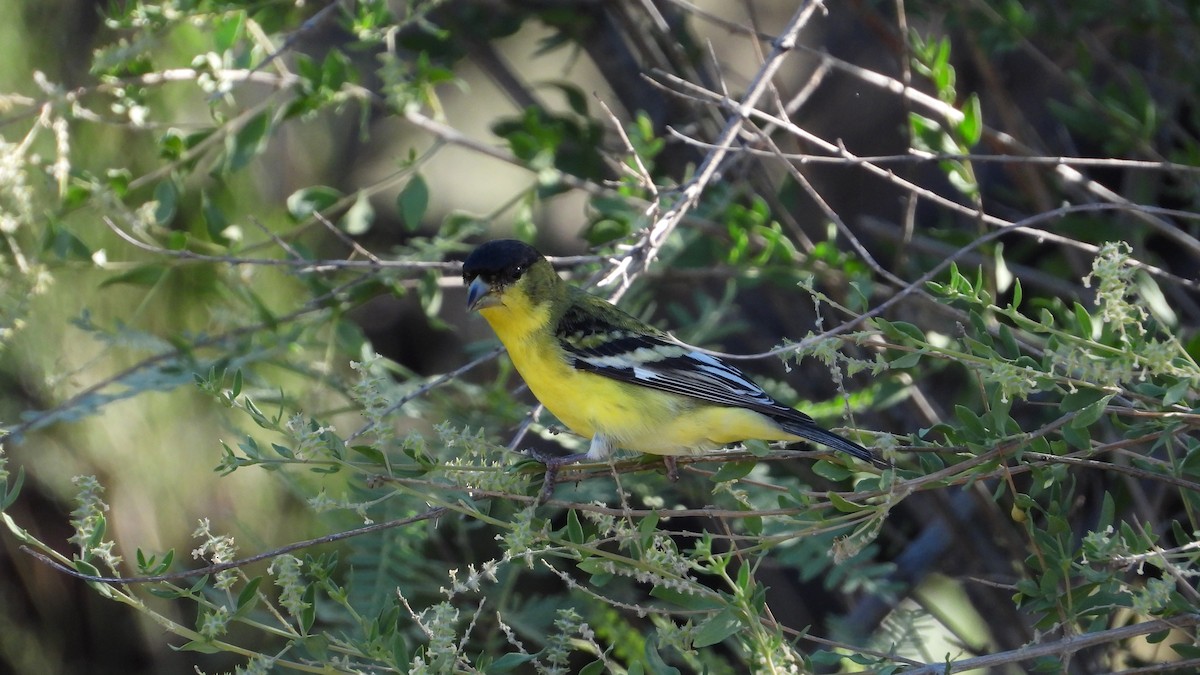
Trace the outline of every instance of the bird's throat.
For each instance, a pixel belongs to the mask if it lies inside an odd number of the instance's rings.
[[[549,321],[549,312],[547,307],[537,307],[506,297],[500,304],[479,308],[479,312],[489,324],[500,339],[511,350],[514,343],[527,340],[540,330],[544,330]],[[524,306],[513,306],[513,301]]]

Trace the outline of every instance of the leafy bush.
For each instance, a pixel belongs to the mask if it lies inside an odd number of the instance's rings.
[[[5,624],[30,628],[0,640],[3,663],[21,672],[232,670],[240,672],[944,672],[1003,666],[1050,672],[1193,668],[1197,662],[1198,324],[1197,141],[1194,10],[1154,1],[1119,10],[1001,3],[995,7],[802,5],[794,11],[680,3],[255,3],[204,1],[114,4],[92,33],[68,34],[96,48],[39,54],[42,70],[5,73],[0,148],[0,333],[6,382],[0,503],[8,534]],[[480,239],[512,233],[549,251],[564,274],[694,343],[739,353],[771,393],[880,451],[894,466],[881,471],[820,450],[759,444],[680,460],[684,480],[670,484],[653,456],[572,467],[549,504],[537,505],[543,472],[523,451],[583,446],[537,410],[488,332],[462,312],[457,261]],[[88,594],[62,592],[73,574]]]

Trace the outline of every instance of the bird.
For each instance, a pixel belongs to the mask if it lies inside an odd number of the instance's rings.
[[[781,441],[813,441],[878,466],[888,466],[863,446],[819,426],[809,415],[776,401],[746,375],[725,360],[689,345],[562,279],[543,255],[525,242],[503,238],[480,244],[466,257],[461,271],[467,290],[467,311],[481,314],[506,349],[513,365],[537,400],[571,431],[591,441],[586,452],[553,458],[536,457],[547,467],[542,502],[552,494],[559,467],[577,462],[606,460],[615,448],[663,456],[671,479],[677,478],[674,456],[702,453],[744,440]]]

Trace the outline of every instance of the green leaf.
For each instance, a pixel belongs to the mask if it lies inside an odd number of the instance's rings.
[[[302,599],[305,605],[301,612],[300,620],[302,629],[306,634],[310,631],[315,621],[316,615],[316,584],[305,586],[305,591]]]
[[[211,198],[207,190],[201,190],[201,212],[205,224],[205,228],[210,241],[226,244],[228,241],[224,234],[229,225],[228,220],[223,211]]]
[[[107,517],[100,515],[94,516],[94,523],[93,530],[86,543],[83,547],[86,551],[99,547],[103,542],[107,528]]]
[[[150,569],[145,570],[145,574],[156,575],[165,573],[172,565],[175,553],[175,549],[172,548],[167,550],[163,555],[161,560],[158,565]]]
[[[576,544],[583,544],[585,540],[585,535],[576,510],[570,509],[567,515],[567,530],[568,540]]]
[[[61,205],[64,210],[73,210],[82,206],[94,195],[94,191],[95,185],[91,182],[84,184],[76,177],[67,185],[62,197]],[[94,177],[88,176],[89,180],[94,180]]]
[[[606,672],[606,667],[603,661],[599,660],[595,660],[585,666],[579,670],[579,675],[600,675]],[[489,667],[486,672],[490,673],[493,670]]]
[[[972,410],[961,405],[955,405],[955,414],[963,428],[971,434],[973,438],[980,439],[987,437],[987,431],[979,417]]]
[[[827,479],[834,482],[839,482],[845,480],[853,474],[842,465],[826,460],[819,460],[812,465],[814,473]]]
[[[375,211],[366,192],[360,189],[354,203],[341,219],[339,223],[341,230],[352,236],[360,236],[369,231],[375,217]]]
[[[968,98],[966,104],[962,110],[963,118],[956,128],[965,150],[978,143],[982,135],[983,127],[982,114],[980,100],[976,94],[972,93]]]
[[[1064,440],[1071,446],[1077,449],[1084,450],[1091,449],[1090,436],[1086,425],[1078,425],[1072,424],[1066,426],[1061,429],[1061,433]]]
[[[851,297],[845,300],[851,311],[858,312],[865,312],[870,306],[870,302],[873,292],[873,284],[866,280],[852,280],[849,285],[854,292]]]
[[[1087,339],[1091,339],[1094,334],[1093,324],[1089,312],[1077,301],[1074,305],[1074,312],[1077,324],[1080,332],[1080,336]]]
[[[263,112],[253,117],[235,134],[226,139],[227,160],[225,164],[226,171],[235,172],[246,166],[266,145],[266,137],[270,127],[270,119],[267,113]]]
[[[11,488],[7,484],[3,486],[3,491],[0,495],[0,511],[4,511],[15,502],[23,485],[25,475],[23,466],[18,468],[15,480]]]
[[[679,670],[667,664],[658,652],[656,638],[653,634],[645,643],[643,654],[644,654],[644,663],[648,669],[647,672],[656,675],[681,675]]]
[[[812,653],[810,657],[813,665],[823,667],[817,672],[837,672],[842,670],[834,667],[843,663],[846,658],[845,654],[829,651],[819,650]]]
[[[239,613],[250,609],[257,600],[257,591],[262,581],[263,577],[259,576],[251,579],[241,591],[237,599],[236,606],[236,612]]]
[[[53,252],[55,256],[63,260],[92,260],[93,251],[75,234],[63,226],[61,222],[52,217],[47,219],[47,224],[41,248],[45,251]]]
[[[1093,531],[1102,532],[1114,523],[1115,505],[1111,492],[1105,491],[1102,503],[1101,514]]]
[[[1179,465],[1180,474],[1191,477],[1200,477],[1200,452],[1192,451],[1187,454]]]
[[[127,284],[135,286],[152,287],[159,283],[168,271],[165,265],[156,263],[139,266],[121,274],[107,278],[99,284],[100,289],[119,284]]]
[[[720,612],[706,620],[697,628],[693,641],[693,647],[698,648],[708,647],[719,643],[738,632],[743,628],[741,620],[733,610],[727,607]]]
[[[1163,406],[1171,406],[1185,399],[1188,395],[1192,385],[1192,380],[1186,378],[1182,378],[1176,383],[1168,388],[1163,397]]]
[[[870,507],[855,504],[847,500],[835,492],[828,492],[827,495],[835,509],[843,513],[856,513],[867,509]]]
[[[730,462],[723,464],[713,476],[712,480],[718,483],[736,480],[744,477],[750,473],[758,463],[753,460]]]
[[[890,339],[897,342],[904,342],[906,338],[920,344],[926,344],[928,341],[923,331],[915,325],[904,321],[890,321],[876,317],[873,321],[883,334]]]
[[[407,641],[402,633],[396,633],[392,639],[392,658],[394,663],[401,664],[407,664],[410,660]],[[318,660],[323,661],[326,659],[322,656]]]
[[[220,653],[222,650],[214,645],[210,642],[206,641],[193,640],[186,643],[182,646],[174,649],[181,651],[191,651],[208,654],[213,654]]]
[[[751,515],[743,518],[743,522],[747,534],[757,537],[761,535],[763,531],[763,517],[758,515]]]
[[[1109,394],[1083,408],[1076,417],[1072,420],[1071,425],[1077,428],[1086,428],[1097,422],[1103,414],[1107,404],[1114,394]]]
[[[536,657],[532,654],[526,654],[511,652],[503,655],[488,665],[484,672],[487,673],[502,673],[511,671],[515,669],[519,666],[531,662]]]
[[[1166,639],[1170,633],[1169,629],[1148,634],[1145,636],[1146,641],[1151,644],[1156,644],[1160,643]]]
[[[332,187],[322,186],[313,186],[296,191],[288,197],[286,203],[289,214],[295,221],[302,221],[308,219],[315,212],[323,211],[336,203],[343,196],[341,192]]]
[[[608,568],[610,563],[608,561],[593,557],[581,561],[576,565],[577,569],[590,575],[590,579],[592,584],[597,587],[602,587],[608,583],[613,577],[612,571]]]
[[[1138,272],[1135,278],[1137,293],[1143,307],[1149,310],[1152,316],[1165,325],[1178,327],[1179,318],[1170,301],[1168,301],[1162,290],[1152,277],[1142,272]]]
[[[382,466],[387,464],[386,458],[383,452],[373,446],[363,445],[350,446],[350,450],[364,457],[371,463]]]
[[[235,11],[228,15],[215,19],[212,24],[212,37],[215,50],[221,52],[231,49],[237,41],[241,39],[246,17],[245,13],[241,11]]]
[[[176,599],[185,597],[185,593],[170,588],[154,587],[150,587],[146,589],[148,593],[156,597],[164,599]]]
[[[1074,392],[1068,394],[1064,396],[1059,407],[1064,412],[1072,412],[1080,410],[1090,404],[1107,396],[1112,397],[1104,392],[1096,389],[1079,389]]]
[[[114,192],[117,197],[124,198],[128,191],[128,186],[132,178],[132,174],[127,168],[106,169],[104,179],[109,188]]]
[[[1200,646],[1181,643],[1175,643],[1170,645],[1171,649],[1183,657],[1191,659],[1200,658]]]
[[[168,179],[159,182],[155,187],[154,194],[154,200],[156,204],[154,211],[155,222],[160,225],[166,225],[175,217],[179,195],[178,188],[172,180]]]
[[[425,179],[419,174],[414,174],[397,198],[397,203],[403,224],[410,232],[415,231],[419,228],[424,217],[429,203],[429,191]]]
[[[630,223],[608,218],[602,218],[591,223],[585,230],[583,236],[591,246],[599,246],[622,238],[628,235],[632,229]]]
[[[720,601],[710,596],[683,592],[656,584],[650,591],[651,596],[677,606],[686,610],[696,612],[717,610],[723,606]]]
[[[324,661],[328,659],[328,652],[329,642],[328,638],[323,635],[311,635],[302,637],[298,641],[304,652],[312,659],[318,661]]]
[[[1005,355],[1009,358],[1016,358],[1021,354],[1020,347],[1011,328],[1006,324],[1000,324],[998,328],[999,338],[1005,349]]]
[[[578,115],[586,117],[588,114],[588,106],[587,99],[583,91],[577,84],[567,81],[548,82],[546,85],[558,89],[564,97],[569,108]]]
[[[750,439],[744,442],[746,450],[756,457],[764,457],[770,454],[771,450],[771,446],[764,441],[756,439]]]
[[[659,516],[655,513],[650,513],[643,518],[639,523],[637,529],[641,536],[641,542],[644,547],[650,547],[652,538],[658,534],[657,527],[659,520]]]
[[[949,181],[953,187],[961,193],[968,196],[974,196],[978,194],[979,188],[978,183],[969,165],[959,161],[954,161],[944,164],[947,168],[946,174]],[[982,288],[977,285],[976,288]]]
[[[923,356],[923,352],[919,351],[910,352],[890,362],[888,366],[893,369],[907,369],[915,367],[919,362]]]

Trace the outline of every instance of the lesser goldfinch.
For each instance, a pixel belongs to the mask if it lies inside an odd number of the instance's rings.
[[[602,298],[587,293],[562,280],[538,250],[517,240],[496,240],[479,245],[463,263],[463,279],[468,288],[467,307],[486,318],[534,396],[570,430],[592,441],[587,452],[547,461],[548,472],[573,461],[605,459],[615,447],[663,456],[673,474],[672,456],[697,453],[751,439],[770,441],[814,441],[878,465],[885,465],[862,446],[818,426],[808,415],[778,403],[733,365],[677,341],[668,334],[633,317]],[[554,477],[547,475],[547,488],[552,488]]]

